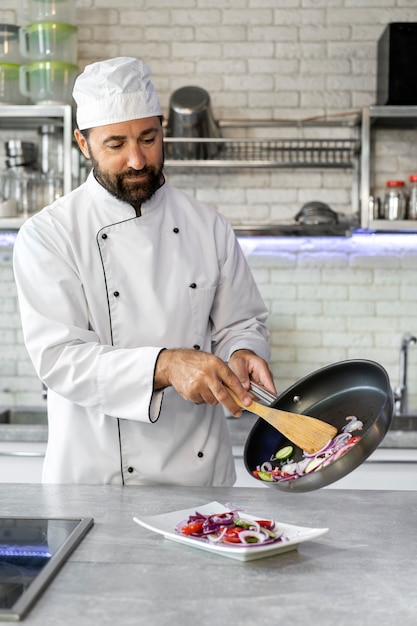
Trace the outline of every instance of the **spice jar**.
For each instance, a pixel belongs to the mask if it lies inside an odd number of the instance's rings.
[[[410,190],[408,210],[407,215],[408,219],[412,219],[413,220],[417,219],[417,174],[413,174],[409,176],[409,180],[411,184]]]
[[[407,206],[407,196],[405,192],[405,185],[404,181],[396,180],[389,180],[385,183],[387,188],[384,200],[384,205],[383,210],[385,219],[392,220],[400,220],[405,219]]]

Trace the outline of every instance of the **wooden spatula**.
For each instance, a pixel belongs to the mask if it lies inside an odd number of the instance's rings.
[[[323,448],[330,440],[334,438],[338,431],[335,427],[319,419],[308,416],[271,408],[254,401],[248,406],[244,406],[232,390],[228,389],[229,393],[240,407],[261,417],[280,432],[298,447],[309,454],[314,454]]]

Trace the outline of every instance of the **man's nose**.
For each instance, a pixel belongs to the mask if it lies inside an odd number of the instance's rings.
[[[129,149],[127,165],[133,169],[137,170],[141,170],[146,164],[146,160],[143,153],[141,147],[136,144],[130,147]]]

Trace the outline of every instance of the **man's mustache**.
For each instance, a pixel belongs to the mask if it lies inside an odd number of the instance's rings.
[[[149,173],[149,168],[146,166],[140,170],[130,169],[121,175],[123,179],[124,178],[133,178],[139,175],[141,175]]]

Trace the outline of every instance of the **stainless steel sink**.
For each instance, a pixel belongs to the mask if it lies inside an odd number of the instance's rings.
[[[389,430],[400,431],[417,431],[417,413],[406,413],[408,414],[398,415],[394,416]]]
[[[6,408],[0,409],[0,424],[8,424],[17,425],[22,424],[26,425],[37,424],[47,424],[47,417],[46,408],[36,407],[13,407],[11,408]]]

